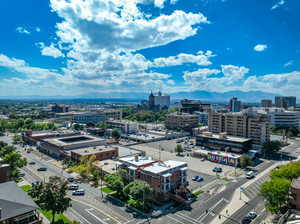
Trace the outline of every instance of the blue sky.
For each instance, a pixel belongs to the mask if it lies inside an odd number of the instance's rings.
[[[300,23],[300,2],[296,0],[123,0],[47,0],[40,1],[32,0],[21,1],[17,0],[4,0],[1,5],[0,76],[0,96],[28,96],[32,95],[51,96],[75,96],[88,93],[137,92],[161,89],[166,92],[203,90],[219,92],[224,92],[233,90],[252,91],[256,90],[284,95],[296,95],[300,97]]]

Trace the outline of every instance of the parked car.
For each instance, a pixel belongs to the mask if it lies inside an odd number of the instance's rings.
[[[72,195],[84,195],[85,193],[84,189],[78,189],[80,190],[76,190],[72,192]]]
[[[68,189],[71,190],[78,190],[79,189],[79,185],[75,184],[70,184],[72,185],[68,185]]]
[[[25,173],[19,173],[18,177],[19,176],[20,177],[24,177],[25,175]]]
[[[70,182],[74,182],[74,178],[72,177],[70,177],[66,179],[68,180],[66,181]]]
[[[47,171],[47,168],[45,167],[40,167],[36,170],[39,171]]]
[[[204,178],[199,176],[196,180],[197,182],[201,182],[204,181]]]
[[[33,165],[37,164],[33,161],[32,161],[27,164],[31,165]]]
[[[257,213],[254,211],[252,211],[248,213],[247,216],[248,217],[252,219],[255,219],[257,217]]]
[[[220,167],[214,167],[213,170],[213,172],[217,172],[218,173],[222,172],[222,168]]]
[[[198,176],[193,176],[192,179],[194,181],[195,181],[200,177]]]

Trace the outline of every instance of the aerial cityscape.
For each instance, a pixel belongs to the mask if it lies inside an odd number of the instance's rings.
[[[46,0],[5,0],[1,2],[0,83],[0,224],[232,224],[300,224],[300,37],[300,2],[293,0]]]

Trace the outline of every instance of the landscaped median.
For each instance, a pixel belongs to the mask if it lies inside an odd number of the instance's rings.
[[[56,214],[54,224],[72,224],[75,222],[73,222],[67,218],[64,214]],[[41,213],[50,221],[52,220],[52,212],[40,208],[37,210]],[[20,188],[27,193],[29,192],[32,187],[31,185],[24,185],[20,187]]]

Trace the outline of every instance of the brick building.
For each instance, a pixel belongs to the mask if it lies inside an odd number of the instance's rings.
[[[71,153],[71,159],[75,162],[80,162],[80,159],[84,156],[89,156],[94,155],[96,156],[96,160],[102,161],[103,160],[109,159],[113,159],[118,157],[118,147],[99,146],[94,146],[96,147],[91,147],[75,149],[70,151]]]
[[[186,188],[188,184],[187,179],[187,163],[185,162],[169,160],[164,162],[152,160],[150,157],[144,157],[137,156],[133,157],[127,157],[119,159],[119,166],[128,170],[129,180],[133,181],[137,179],[147,182],[154,190],[154,197],[160,201],[166,201],[171,199],[178,199],[184,201],[186,198],[188,190]]]

